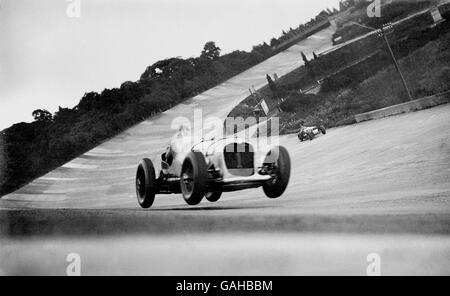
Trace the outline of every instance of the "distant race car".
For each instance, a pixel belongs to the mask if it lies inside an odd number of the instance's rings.
[[[219,200],[223,192],[228,192],[261,187],[268,198],[278,198],[283,194],[288,185],[291,167],[290,157],[285,147],[277,146],[262,154],[261,160],[258,162],[252,145],[236,138],[225,138],[223,139],[202,141],[188,149],[186,153],[179,152],[179,145],[172,144],[161,157],[161,169],[159,175],[156,174],[155,167],[150,159],[143,159],[138,166],[136,176],[136,191],[139,205],[144,208],[151,208],[156,194],[181,194],[188,205],[197,205],[205,198],[212,203]]]
[[[298,133],[298,137],[301,142],[305,141],[306,140],[313,140],[317,135],[322,134],[326,135],[326,130],[324,126],[322,125],[316,125],[318,126],[306,127],[302,127]]]

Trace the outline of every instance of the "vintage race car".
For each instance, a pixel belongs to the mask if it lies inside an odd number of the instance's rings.
[[[136,176],[136,191],[139,205],[144,208],[151,208],[156,194],[181,194],[188,205],[197,205],[205,198],[212,203],[219,200],[223,192],[228,192],[261,187],[268,198],[279,198],[287,188],[290,176],[291,165],[288,151],[282,146],[271,147],[267,152],[261,154],[261,159],[257,160],[256,154],[252,145],[245,141],[234,138],[224,138],[224,139],[201,141],[183,153],[173,151],[173,147],[169,147],[161,157],[161,170],[157,176],[155,167],[150,159],[143,159],[138,166]]]
[[[322,125],[317,125],[319,126],[306,127],[302,127],[298,133],[298,139],[302,142],[306,140],[313,140],[317,135],[322,134],[326,135],[326,130],[324,126]]]

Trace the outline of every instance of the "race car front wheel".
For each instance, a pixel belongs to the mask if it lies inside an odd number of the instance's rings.
[[[140,163],[137,170],[136,177],[136,188],[137,198],[139,205],[143,208],[150,208],[154,201],[157,191],[156,176],[154,167],[152,161],[148,159],[143,159]]]
[[[285,191],[288,185],[290,177],[291,166],[290,157],[288,151],[283,146],[279,146],[272,149],[267,155],[263,164],[268,167],[268,171],[272,177],[272,179],[263,184],[263,190],[267,197],[272,198],[277,198],[281,196]]]
[[[202,200],[206,193],[207,184],[208,178],[208,174],[207,165],[204,157],[202,153],[198,152],[190,152],[186,157],[183,163],[181,172],[180,181],[180,185],[183,197],[187,204],[192,205],[198,205]]]

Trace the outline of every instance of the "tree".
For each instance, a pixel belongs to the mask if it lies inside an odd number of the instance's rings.
[[[59,107],[57,113],[56,111],[53,117],[54,121],[60,123],[64,124],[65,123],[69,124],[69,125],[76,121],[77,117],[77,111],[76,109],[64,108]]]
[[[272,38],[270,42],[270,46],[274,47],[278,45],[279,45],[279,41],[275,38]]]
[[[314,52],[313,51],[313,56],[316,61],[318,58],[317,54]]]
[[[307,70],[310,77],[314,80],[316,79],[316,74],[313,68],[313,65],[308,60],[306,56],[303,52],[301,52],[302,58],[305,64],[305,66]],[[314,52],[313,54],[316,59],[317,57]]]
[[[277,87],[275,83],[270,76],[271,75],[266,74],[266,76],[270,90],[271,90],[273,95],[275,96],[273,97],[277,97],[278,95],[278,91]]]
[[[90,93],[85,93],[76,108],[83,112],[85,112],[89,111],[94,108],[102,106],[100,104],[101,98],[99,94],[95,92],[88,92]]]
[[[53,118],[52,114],[48,111],[44,109],[45,110],[40,109],[36,109],[38,110],[33,111],[32,116],[33,116],[35,121],[44,122],[48,122],[52,120]]]
[[[215,60],[215,59],[219,58],[221,50],[220,48],[216,46],[215,42],[211,41],[206,43],[200,57],[203,58],[211,60]]]
[[[309,63],[309,62],[305,54],[303,53],[305,52],[301,52],[301,55],[305,65],[308,65]]]

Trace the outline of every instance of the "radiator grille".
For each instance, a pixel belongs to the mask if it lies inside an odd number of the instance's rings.
[[[254,155],[253,148],[250,144],[246,143],[239,144],[237,143],[233,143],[228,145],[224,149],[224,155],[225,163],[227,167],[231,174],[238,176],[251,176],[254,172]]]

